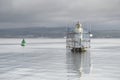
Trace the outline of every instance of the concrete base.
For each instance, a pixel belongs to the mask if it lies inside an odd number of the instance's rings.
[[[86,51],[85,48],[73,48],[72,47],[71,52],[85,52]]]

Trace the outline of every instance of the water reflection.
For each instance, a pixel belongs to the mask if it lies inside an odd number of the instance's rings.
[[[67,60],[66,61],[67,65],[68,73],[69,80],[73,78],[74,79],[75,78],[79,78],[83,76],[85,74],[89,74],[90,73],[91,63],[90,55],[90,51],[86,51],[88,52],[79,53],[75,53],[67,52],[66,55],[67,59],[66,57]]]

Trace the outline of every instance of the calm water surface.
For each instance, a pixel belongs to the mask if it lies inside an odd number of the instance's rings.
[[[73,53],[66,51],[65,46],[65,40],[63,39],[26,39],[27,43],[27,46],[25,47],[21,47],[20,45],[21,39],[0,39],[0,80],[120,80],[120,39],[92,39],[91,45],[91,49],[84,53]]]

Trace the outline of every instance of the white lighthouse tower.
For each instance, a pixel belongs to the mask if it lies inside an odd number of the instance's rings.
[[[89,31],[85,31],[82,26],[83,25],[78,22],[75,26],[73,30],[69,31],[68,29],[67,33],[67,37],[66,41],[67,45],[67,49],[68,48],[72,49],[70,50],[76,52],[81,52],[86,50],[87,47],[88,49],[90,42],[90,32]]]

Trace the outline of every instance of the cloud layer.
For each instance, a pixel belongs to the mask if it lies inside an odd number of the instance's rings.
[[[29,27],[40,26],[55,27],[66,26],[75,22],[79,21],[82,23],[87,24],[91,24],[97,26],[120,26],[120,0],[0,0],[0,28],[5,28],[16,27],[14,28],[21,27]]]

